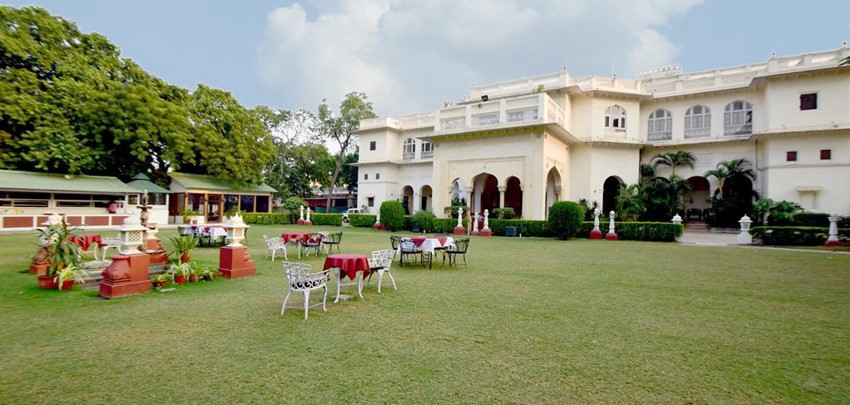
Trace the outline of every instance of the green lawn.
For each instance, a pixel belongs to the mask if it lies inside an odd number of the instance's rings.
[[[488,403],[497,402],[572,403],[601,402],[847,403],[850,399],[850,255],[737,248],[696,247],[662,243],[502,238],[473,238],[467,258],[470,266],[457,269],[393,269],[399,290],[386,286],[378,296],[374,284],[364,292],[364,298],[333,305],[330,293],[327,313],[314,307],[307,322],[299,309],[279,316],[280,303],[286,291],[280,263],[267,261],[261,235],[304,228],[255,226],[249,230],[249,247],[259,272],[254,278],[197,283],[172,291],[104,301],[92,290],[38,291],[35,277],[24,272],[35,247],[35,234],[0,235],[0,326],[0,403],[271,402],[299,403],[360,402]],[[389,232],[346,228],[341,250],[360,253],[389,247]],[[208,264],[217,264],[217,248],[198,249],[193,257]],[[324,258],[305,260],[319,267]],[[162,231],[163,240],[175,231]]]

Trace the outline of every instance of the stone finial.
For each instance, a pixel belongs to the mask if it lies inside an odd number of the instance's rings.
[[[745,214],[739,221],[741,231],[738,236],[738,244],[752,244],[752,236],[749,232],[750,227],[753,221]]]
[[[680,215],[678,213],[674,215],[674,217],[670,221],[677,225],[681,224],[683,221]]]
[[[227,231],[227,239],[231,242],[226,246],[235,247],[242,246],[240,242],[245,239],[245,230],[250,227],[244,222],[244,220],[238,211],[236,214],[230,217],[224,225]]]

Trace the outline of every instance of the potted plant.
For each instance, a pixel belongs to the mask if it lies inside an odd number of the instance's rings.
[[[189,209],[185,209],[179,212],[180,216],[182,216],[184,224],[188,224],[192,222],[193,218],[194,217],[199,215],[199,212],[195,210]]]
[[[171,275],[175,284],[181,285],[185,284],[187,278],[193,271],[193,267],[196,267],[195,262],[178,262],[172,264],[167,273]]]
[[[201,275],[203,279],[211,281],[215,279],[215,278],[219,273],[219,269],[214,267],[208,266],[204,266],[201,270]]]
[[[152,278],[153,285],[157,288],[162,288],[166,286],[169,280],[170,281],[171,280],[171,276],[167,273],[160,273]]]
[[[184,236],[176,236],[169,238],[172,248],[168,253],[169,255],[174,257],[174,259],[185,263],[191,261],[191,251],[198,245],[199,239],[194,237],[193,235],[186,235]]]
[[[191,262],[189,267],[190,267],[188,271],[188,275],[187,275],[190,282],[197,282],[199,281],[201,276],[202,270],[201,266],[194,265],[195,263],[196,262]]]
[[[83,284],[85,281],[82,276],[86,274],[84,270],[78,268],[72,265],[66,265],[57,271],[55,276],[53,282],[56,283],[59,290],[69,290],[73,288],[75,281]]]
[[[74,228],[68,226],[64,218],[57,224],[50,225],[45,229],[39,229],[40,238],[46,242],[44,249],[43,258],[48,264],[44,275],[39,276],[39,288],[44,289],[53,289],[58,288],[58,272],[65,267],[76,269],[79,265],[80,258],[78,245],[71,240]]]

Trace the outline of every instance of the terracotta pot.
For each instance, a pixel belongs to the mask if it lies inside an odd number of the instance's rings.
[[[63,291],[71,290],[73,287],[75,283],[75,280],[72,279],[72,280],[63,281],[61,289]],[[57,286],[58,288],[58,284],[57,282]]]
[[[167,284],[167,280],[162,280],[164,281],[155,281],[154,283],[155,287],[160,288],[162,288],[166,286]]]
[[[40,275],[42,276],[38,276],[38,284],[40,289],[58,289],[58,282],[54,282],[54,276]]]
[[[182,254],[181,253],[180,260],[181,262],[185,263],[190,261],[191,259],[191,252],[186,252]]]
[[[199,280],[199,275],[193,274],[191,275],[189,275],[189,281],[194,282],[198,282]]]
[[[174,278],[174,283],[180,285],[181,285],[185,284],[186,280],[186,276],[182,275],[175,275]]]

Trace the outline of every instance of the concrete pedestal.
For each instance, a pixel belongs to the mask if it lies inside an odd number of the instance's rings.
[[[371,227],[374,229],[379,230],[386,231],[387,229],[384,225],[376,224]]]
[[[479,232],[478,236],[492,236],[492,232],[491,229],[484,229]]]
[[[100,283],[100,296],[107,299],[116,298],[150,292],[152,285],[149,279],[149,272],[150,256],[147,254],[136,254],[128,255],[118,254],[112,256],[112,263],[101,274],[103,278]]]
[[[599,230],[593,230],[590,232],[590,236],[589,238],[593,240],[599,240],[603,239],[603,235],[601,231]]]
[[[608,240],[618,240],[618,237],[616,233],[609,233],[605,235],[605,239]]]
[[[219,270],[224,278],[234,278],[249,277],[256,274],[256,268],[254,262],[251,260],[246,246],[225,246],[220,249],[220,265]]]
[[[164,250],[162,246],[160,238],[150,238],[146,240],[146,251],[150,258],[150,264],[165,264],[169,262],[167,253]]]
[[[466,235],[466,229],[463,227],[455,227],[453,231],[453,234],[456,235]]]
[[[49,267],[49,263],[46,258],[46,252],[44,248],[41,248],[37,254],[32,258],[32,262],[29,267],[29,273],[33,274],[42,275],[47,275],[47,268]]]

